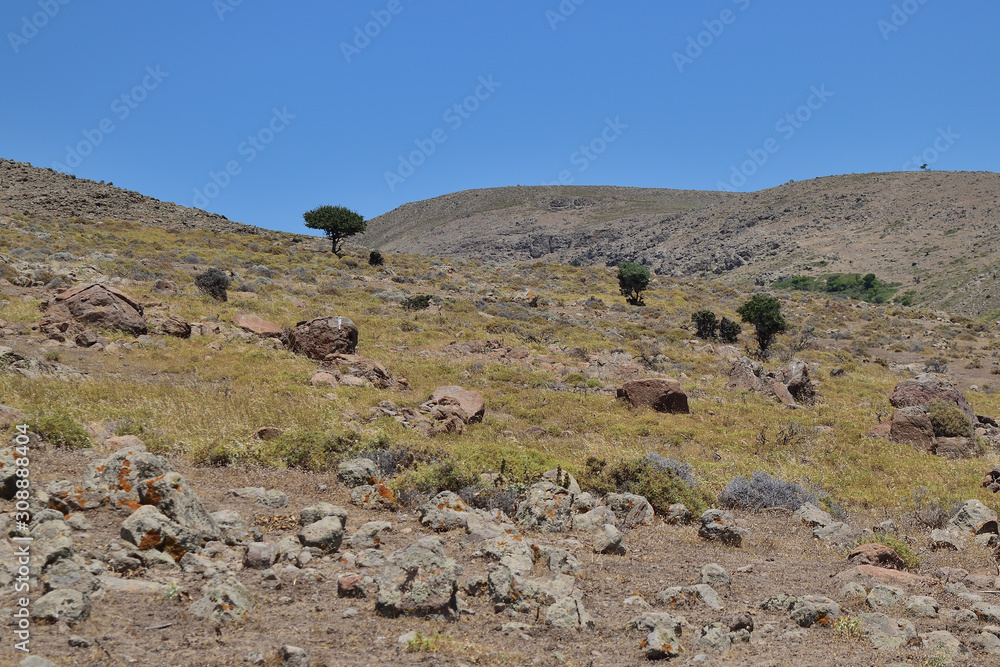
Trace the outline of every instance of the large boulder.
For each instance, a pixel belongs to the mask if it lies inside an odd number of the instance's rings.
[[[807,365],[799,359],[793,359],[788,365],[777,373],[777,377],[785,386],[787,390],[797,403],[804,404],[811,404],[816,398],[816,389],[815,382],[811,380]]]
[[[538,482],[530,488],[526,499],[519,504],[516,515],[517,522],[526,529],[536,529],[542,532],[558,532],[568,530],[573,527],[573,495],[566,489],[555,485],[549,482]]]
[[[930,419],[922,407],[918,406],[909,406],[894,411],[890,419],[889,439],[894,442],[908,443],[928,451],[933,450],[934,440],[934,430]]]
[[[681,387],[680,382],[670,379],[644,379],[625,382],[622,388],[618,389],[617,394],[618,398],[626,400],[634,407],[647,407],[659,412],[686,414],[690,412],[687,396]]]
[[[239,313],[233,317],[233,324],[246,332],[263,337],[270,338],[281,338],[283,334],[282,326],[264,319],[256,315],[244,313]]]
[[[358,329],[350,318],[339,316],[327,316],[297,323],[289,333],[289,346],[292,351],[321,361],[331,354],[355,354],[358,342]]]
[[[379,578],[376,611],[386,617],[411,616],[442,616],[446,618],[456,618],[458,614],[457,592],[458,588],[457,576],[460,569],[454,560],[446,556],[439,539],[426,536],[404,550],[393,553]]]
[[[998,533],[998,517],[996,512],[977,500],[972,499],[964,502],[956,513],[947,523],[947,528],[968,535],[976,535],[988,533]]]
[[[469,423],[481,422],[485,413],[485,399],[479,392],[465,389],[459,386],[442,386],[434,390],[429,398],[423,405],[427,406],[432,405],[439,408],[443,406],[456,406],[465,414],[464,422]]]
[[[975,413],[967,401],[963,392],[947,380],[939,376],[926,373],[914,379],[904,381],[896,385],[889,400],[894,407],[901,408],[915,406],[926,408],[929,401],[936,400],[948,401],[955,404],[973,421],[977,420]]]
[[[142,443],[136,439],[133,443],[117,451],[105,460],[97,461],[90,464],[84,474],[82,489],[97,491],[105,496],[112,507],[133,510],[140,506],[138,487],[143,480],[159,477],[173,470],[166,459],[146,451]],[[116,438],[110,438],[106,444],[111,443]]]
[[[55,296],[43,315],[41,326],[46,331],[57,330],[64,332],[71,328],[82,330],[83,326],[114,329],[137,335],[147,334],[147,327],[143,314],[143,307],[139,302],[128,295],[112,287],[101,284],[90,283],[71,288]]]
[[[197,495],[185,479],[177,472],[168,472],[162,476],[145,480],[139,486],[140,499],[144,505],[154,505],[161,512],[181,525],[198,533],[206,540],[216,540],[222,535],[214,519],[208,512]]]
[[[164,514],[151,505],[144,505],[135,511],[123,522],[120,533],[122,539],[136,546],[141,550],[156,549],[168,554],[178,561],[187,553],[199,551],[204,542],[204,537],[196,531],[181,525]]]

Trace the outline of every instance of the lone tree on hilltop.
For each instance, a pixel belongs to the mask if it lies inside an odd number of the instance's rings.
[[[755,328],[755,335],[761,354],[766,355],[768,349],[777,335],[788,330],[788,324],[780,312],[781,304],[777,298],[769,295],[757,294],[737,309],[737,313],[741,316],[742,321],[752,324]]]
[[[647,290],[650,279],[650,272],[648,268],[639,264],[631,262],[624,262],[618,266],[618,280],[621,294],[626,297],[628,303],[635,305],[643,305],[644,303],[641,292]]]
[[[361,215],[345,207],[328,205],[319,207],[303,214],[306,228],[322,230],[332,243],[332,252],[340,257],[340,247],[343,240],[356,234],[364,232],[366,228],[366,222]]]

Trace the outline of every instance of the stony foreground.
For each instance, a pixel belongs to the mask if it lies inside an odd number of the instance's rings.
[[[57,665],[324,665],[461,664],[626,665],[666,659],[676,664],[741,665],[931,664],[1000,665],[1000,596],[989,544],[996,541],[996,515],[976,502],[967,503],[944,532],[900,528],[925,559],[916,574],[879,566],[894,564],[875,544],[846,559],[855,539],[875,523],[859,517],[844,523],[809,505],[796,513],[746,514],[714,510],[686,524],[683,507],[658,518],[641,497],[611,494],[602,499],[578,491],[572,478],[534,484],[512,517],[470,508],[455,494],[442,493],[418,507],[392,509],[362,459],[328,474],[236,468],[195,468],[145,452],[137,438],[127,436],[104,441],[101,450],[62,451],[37,443],[32,461],[33,483],[47,494],[35,497],[32,653]],[[3,541],[4,612],[9,617],[15,603],[10,584],[13,544]],[[19,665],[7,631],[0,663]],[[19,533],[6,518],[7,534]]]

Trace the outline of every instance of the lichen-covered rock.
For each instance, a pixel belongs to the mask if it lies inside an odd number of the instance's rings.
[[[349,542],[352,548],[361,550],[373,548],[378,548],[381,544],[382,538],[382,534],[392,530],[392,524],[387,521],[372,521],[361,525],[354,534],[350,537]]]
[[[351,493],[351,500],[352,504],[357,505],[365,509],[376,510],[392,509],[396,506],[397,500],[394,493],[387,485],[382,482],[377,482],[376,484],[359,486],[354,488]]]
[[[726,545],[738,547],[742,545],[743,536],[736,523],[734,516],[729,511],[717,509],[710,509],[703,513],[700,518],[699,536],[708,540],[719,541]]]
[[[373,460],[363,457],[359,457],[346,460],[338,464],[338,480],[347,486],[353,488],[364,485],[371,485],[378,481],[379,477],[379,472],[378,467]]]
[[[95,490],[107,494],[111,507],[135,511],[140,505],[138,487],[141,481],[162,476],[173,470],[167,459],[148,452],[140,443],[133,443],[128,446],[115,452],[107,459],[91,463],[84,474],[82,487],[87,490]],[[112,443],[113,438],[107,441]]]
[[[640,495],[627,493],[623,494],[609,493],[604,499],[604,504],[615,514],[621,527],[630,529],[640,525],[652,525],[655,517],[655,512],[651,505],[646,498]]]
[[[814,504],[807,502],[801,506],[792,514],[794,518],[810,528],[825,527],[835,522],[831,515]]]
[[[93,489],[89,489],[80,484],[67,480],[59,480],[53,482],[46,487],[46,492],[49,496],[51,506],[61,512],[68,514],[74,512],[95,509],[101,506],[108,498],[108,493]]]
[[[188,610],[196,616],[217,625],[240,622],[245,619],[249,612],[253,599],[248,590],[241,584],[233,579],[224,583],[212,584],[203,590],[204,596],[195,601]]]
[[[561,629],[586,631],[591,630],[596,626],[594,620],[584,607],[582,603],[577,597],[569,596],[560,599],[551,604],[545,611],[545,625]]]
[[[87,595],[77,590],[69,589],[61,589],[52,591],[35,600],[31,607],[31,617],[42,623],[52,623],[61,622],[71,625],[75,625],[88,618],[91,612],[91,602]]]
[[[997,513],[986,506],[980,501],[973,499],[964,502],[956,514],[948,521],[947,528],[961,533],[965,535],[977,535],[987,533],[998,533],[998,522]]]
[[[177,561],[187,552],[197,552],[203,545],[205,540],[201,533],[181,525],[164,514],[151,505],[144,505],[132,513],[123,523],[121,529],[121,538],[137,546],[140,550],[155,549],[168,553]]]
[[[343,539],[344,530],[340,519],[335,516],[329,516],[303,527],[299,532],[299,539],[303,546],[318,548],[325,552],[333,552],[339,548]]]
[[[715,563],[710,563],[703,566],[701,570],[701,583],[711,586],[714,588],[721,587],[726,588],[730,587],[732,582],[729,573],[721,566]]]
[[[161,476],[143,481],[138,485],[141,502],[145,505],[153,505],[161,512],[179,524],[201,535],[204,540],[217,540],[221,534],[217,525],[187,481],[177,472],[169,472]]]
[[[828,598],[820,596],[803,596],[796,599],[791,608],[791,619],[800,626],[806,628],[816,625],[823,627],[829,626],[842,616],[842,610],[836,602]]]
[[[963,392],[941,376],[925,373],[913,379],[904,381],[896,385],[889,400],[894,407],[900,408],[918,406],[925,409],[928,403],[933,400],[941,400],[953,403],[972,420],[976,419],[975,413],[969,404]]]
[[[438,532],[444,532],[459,528],[465,528],[472,513],[472,508],[455,493],[444,490],[419,508],[419,516],[421,524]]]
[[[558,532],[570,529],[573,525],[572,494],[566,489],[555,485],[549,482],[538,482],[529,489],[528,497],[519,505],[516,515],[517,522],[526,529],[536,529],[542,532]]]
[[[458,588],[457,577],[460,569],[454,560],[446,556],[441,543],[437,538],[425,537],[403,550],[393,553],[378,579],[379,590],[376,603],[376,611],[386,617],[411,616],[440,616],[454,619],[458,614],[457,594]]]
[[[99,597],[103,589],[100,581],[80,563],[72,558],[67,558],[58,561],[46,568],[40,579],[45,592],[56,590],[72,589],[93,597]]]
[[[353,321],[346,317],[338,316],[328,316],[300,322],[289,332],[289,346],[292,351],[322,361],[328,354],[355,354],[358,342],[358,330]]]
[[[872,587],[867,596],[867,603],[874,608],[885,608],[894,606],[905,596],[905,592],[900,588],[883,584],[879,584]]]
[[[300,513],[300,522],[303,526],[308,525],[327,517],[332,516],[336,517],[340,520],[342,527],[346,528],[348,516],[348,512],[345,508],[325,502],[321,502],[316,504],[302,509]]]
[[[684,649],[680,643],[678,636],[670,629],[666,627],[658,627],[648,634],[642,645],[645,658],[649,660],[661,660],[679,657],[684,653]]]

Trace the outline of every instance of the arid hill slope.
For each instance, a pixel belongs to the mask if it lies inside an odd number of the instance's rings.
[[[111,183],[97,182],[10,160],[0,159],[0,215],[20,215],[40,219],[62,220],[74,218],[97,221],[109,219],[145,223],[176,229],[206,229],[219,232],[245,233],[258,234],[258,228],[229,220],[220,215],[159,200],[115,187]]]
[[[780,277],[802,273],[873,272],[916,292],[918,301],[967,315],[982,316],[1000,310],[1000,261],[992,249],[1000,233],[1000,175],[989,172],[907,172],[824,177],[747,194],[585,186],[500,188],[467,191],[405,205],[372,220],[362,242],[381,249],[437,256],[509,261],[530,259],[612,265],[625,260],[641,261],[662,275],[683,276],[717,275],[731,282],[769,284]]]

